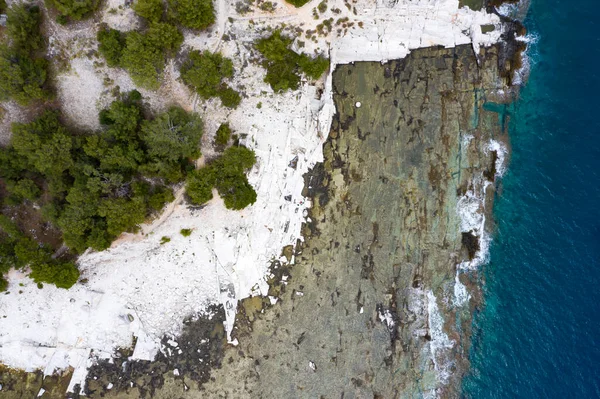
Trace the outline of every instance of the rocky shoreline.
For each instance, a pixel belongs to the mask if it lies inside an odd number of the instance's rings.
[[[233,335],[240,342],[237,347],[223,343],[222,362],[211,369],[210,378],[196,379],[188,368],[162,369],[164,377],[151,391],[137,383],[116,385],[111,379],[128,377],[98,370],[91,371],[86,392],[89,397],[340,397],[459,397],[461,377],[467,372],[472,314],[481,304],[481,277],[476,269],[459,271],[461,263],[471,261],[480,249],[476,232],[464,232],[457,209],[460,199],[469,191],[485,193],[477,212],[491,212],[499,157],[489,142],[507,143],[500,114],[483,107],[485,102],[504,103],[509,100],[510,84],[506,68],[512,68],[510,46],[504,43],[483,50],[477,59],[469,45],[452,49],[434,48],[415,50],[407,58],[385,64],[363,62],[337,67],[333,80],[337,112],[329,139],[324,145],[325,161],[306,176],[306,192],[314,201],[305,230],[305,244],[284,250],[284,257],[297,260],[295,266],[274,262],[269,297],[247,299],[241,302]],[[457,286],[465,287],[469,301],[457,305]],[[485,221],[488,233],[492,228],[489,216]]]
[[[154,362],[128,361],[102,362],[89,371],[85,392],[88,397],[337,397],[458,397],[462,375],[467,371],[472,314],[482,305],[480,272],[462,265],[472,261],[481,250],[482,233],[494,231],[491,214],[499,156],[489,145],[493,140],[507,148],[506,115],[484,108],[485,103],[507,104],[518,92],[512,85],[513,72],[521,67],[522,42],[515,39],[524,32],[518,23],[505,32],[502,43],[482,49],[476,58],[471,45],[413,50],[406,58],[384,64],[367,62],[339,66],[333,75],[334,99],[337,111],[329,138],[324,146],[325,162],[316,166],[306,177],[305,191],[314,203],[303,231],[305,242],[283,250],[288,262],[274,262],[268,297],[254,297],[241,301],[232,338],[238,338],[239,346],[228,345],[222,326],[223,309],[214,309],[215,318],[190,321],[176,343],[168,353],[161,353]],[[25,373],[3,373],[3,395],[12,387],[16,396],[44,388],[44,397],[64,397],[59,390],[71,376],[27,379],[27,390],[17,390]],[[478,231],[466,231],[457,209],[462,197],[474,192],[484,226]],[[178,348],[182,340],[194,347],[181,357]],[[468,301],[456,299],[466,292]]]

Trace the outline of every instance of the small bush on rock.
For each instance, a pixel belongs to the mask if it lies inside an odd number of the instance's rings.
[[[202,98],[207,99],[214,97],[220,97],[223,105],[227,107],[234,108],[238,106],[241,100],[240,94],[227,86],[223,81],[232,78],[234,73],[232,60],[216,53],[193,51],[189,55],[188,59],[182,67],[181,72],[182,79],[185,84],[193,88]]]
[[[172,18],[181,25],[187,28],[202,30],[207,28],[215,22],[215,14],[212,0],[168,0],[168,3]]]
[[[256,47],[265,59],[263,65],[267,71],[265,81],[270,84],[271,88],[276,92],[288,90],[289,89],[294,90],[298,88],[300,81],[300,72],[313,79],[317,79],[329,68],[329,61],[325,58],[320,56],[312,58],[304,54],[298,54],[291,50],[292,39],[282,35],[280,31],[275,31],[271,36],[258,40],[256,44]]]

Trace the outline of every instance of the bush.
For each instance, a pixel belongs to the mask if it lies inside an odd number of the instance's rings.
[[[28,53],[32,51],[43,49],[44,40],[40,32],[39,27],[41,23],[42,15],[40,10],[37,6],[29,7],[22,4],[13,6],[7,11],[7,32],[13,47],[18,49],[23,52]]]
[[[198,170],[195,170],[188,174],[186,181],[186,193],[192,203],[197,205],[201,205],[207,202],[213,198],[212,189],[215,185],[216,177],[214,168],[210,167],[205,167]]]
[[[152,25],[146,34],[141,34],[137,32],[129,32],[126,37],[126,44],[120,59],[121,66],[128,71],[133,81],[138,85],[148,89],[155,90],[160,87],[160,81],[165,62],[166,57],[175,53],[183,41],[183,37],[176,27],[163,23],[157,23]]]
[[[99,0],[46,0],[47,4],[57,9],[60,14],[67,16],[75,20],[80,20],[90,16],[96,9],[99,4]]]
[[[215,139],[215,143],[218,145],[223,146],[227,145],[232,133],[231,129],[227,123],[225,123],[220,125],[216,133]]]
[[[181,108],[173,106],[170,110],[158,116],[153,120],[144,121],[141,128],[140,136],[147,147],[148,155],[152,158],[163,160],[167,162],[176,162],[180,159],[191,158],[196,158],[200,156],[199,148],[200,142],[203,132],[203,123],[199,116],[187,113]]]
[[[11,7],[8,11],[7,29],[10,46],[0,45],[0,100],[13,99],[22,105],[26,105],[35,100],[44,100],[49,98],[49,93],[44,89],[47,79],[48,62],[44,59],[37,57],[35,53],[43,48],[43,39],[38,28],[41,21],[41,13],[37,7],[29,7],[21,5]]]
[[[162,0],[137,0],[133,7],[134,10],[137,14],[146,19],[150,22],[158,22],[161,20],[163,13],[163,4]]]
[[[0,292],[5,292],[8,288],[8,281],[4,278],[0,276]]]
[[[181,229],[180,232],[181,235],[185,237],[189,237],[192,233],[193,230],[191,229]]]
[[[227,86],[222,80],[232,78],[234,73],[233,66],[231,59],[224,57],[219,53],[192,51],[189,55],[189,57],[182,67],[181,74],[183,82],[194,89],[201,97],[206,99],[217,96],[221,99],[223,105],[227,107],[234,108],[238,106],[241,100],[240,94]]]
[[[285,1],[293,5],[298,8],[302,7],[303,6],[309,2],[311,0],[287,0]]]
[[[222,56],[220,53],[212,53],[205,51],[202,53],[198,51],[192,51],[189,55],[188,59],[184,64],[181,70],[181,75],[184,82],[188,85],[193,87],[200,96],[206,99],[217,95],[221,86],[221,80],[233,77],[233,64],[231,60]]]
[[[201,169],[193,172],[188,176],[186,187],[187,194],[191,202],[197,205],[202,205],[212,198],[212,187],[216,188],[223,199],[226,207],[229,209],[238,210],[254,203],[257,197],[256,192],[248,182],[245,172],[253,166],[255,162],[255,156],[254,152],[244,147],[230,147],[218,158],[208,165]]]
[[[17,199],[19,203],[23,200],[28,200],[32,201],[37,199],[41,195],[41,191],[39,188],[31,179],[26,178],[16,181],[7,181],[6,188],[9,193]]]
[[[329,66],[329,61],[325,58],[320,56],[314,59],[304,54],[298,54],[291,50],[292,39],[288,37],[282,36],[280,31],[275,31],[271,36],[258,40],[255,47],[261,52],[265,59],[263,65],[267,71],[265,82],[269,83],[271,87],[275,92],[284,91],[289,89],[294,90],[298,88],[300,81],[300,72],[304,72],[309,77],[313,79],[317,79],[326,71]]]
[[[188,28],[201,30],[205,29],[215,22],[215,14],[212,0],[168,0],[168,4],[171,11],[171,15],[173,19],[183,26]]]
[[[51,262],[35,264],[31,265],[31,272],[29,276],[37,283],[48,283],[56,285],[59,288],[69,289],[76,283],[80,275],[80,273],[75,264],[71,262],[65,262],[51,261]]]
[[[199,143],[202,133],[202,122],[197,115],[189,115],[180,108],[173,108],[151,120],[145,119],[140,94],[134,91],[126,95],[101,112],[102,131],[88,136],[71,134],[61,125],[57,113],[49,111],[30,123],[13,125],[11,146],[0,150],[0,182],[17,204],[26,199],[38,199],[41,210],[31,209],[31,213],[38,212],[61,229],[65,244],[75,252],[81,252],[89,248],[105,250],[117,236],[125,231],[136,231],[149,215],[174,199],[173,191],[161,180],[149,177],[163,176],[176,182],[181,181],[193,167],[189,158],[199,156]],[[64,289],[76,282],[79,275],[74,264],[52,259],[52,250],[23,233],[6,215],[0,214],[0,275],[13,266],[31,268],[31,277],[38,283],[52,283]]]
[[[237,108],[241,101],[241,97],[238,92],[228,87],[219,90],[218,96],[221,100],[223,106],[230,108]]]
[[[98,49],[106,61],[108,66],[112,67],[116,67],[120,65],[121,59],[126,42],[125,39],[125,35],[120,31],[104,27],[98,31],[97,38],[99,45]]]
[[[298,64],[301,70],[309,77],[313,79],[318,79],[328,70],[329,66],[329,60],[321,56],[316,57],[314,59],[304,54],[301,54],[298,59]]]

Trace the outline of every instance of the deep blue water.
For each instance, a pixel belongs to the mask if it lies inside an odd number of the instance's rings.
[[[512,112],[510,131],[512,154],[509,170],[503,179],[494,209],[497,230],[491,250],[489,264],[484,267],[486,305],[476,317],[474,338],[471,356],[472,372],[464,381],[464,396],[475,398],[600,398],[600,64],[600,0],[533,0],[526,23],[528,30],[538,36],[538,41],[530,53],[534,62],[529,80]]]

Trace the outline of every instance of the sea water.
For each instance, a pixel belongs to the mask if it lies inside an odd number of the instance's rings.
[[[509,127],[512,151],[509,169],[502,180],[494,209],[497,228],[491,245],[490,262],[483,266],[485,305],[475,317],[471,356],[472,368],[463,385],[463,396],[471,398],[600,398],[600,54],[600,0],[533,0],[525,23],[530,33],[539,39],[530,47],[531,73],[518,101],[511,107]]]

